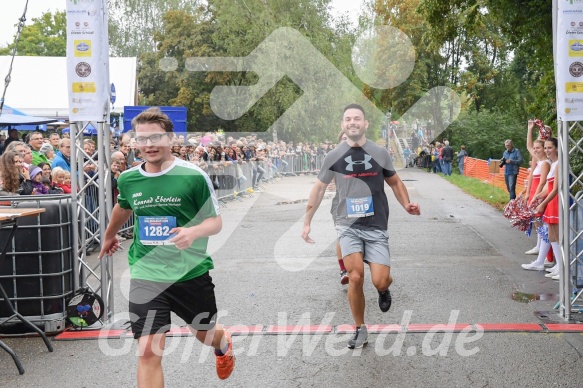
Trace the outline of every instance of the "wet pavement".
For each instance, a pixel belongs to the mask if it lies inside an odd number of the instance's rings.
[[[345,348],[352,322],[344,286],[340,285],[334,247],[335,234],[329,212],[332,194],[326,196],[311,225],[315,245],[308,245],[299,237],[308,194],[316,176],[287,177],[266,187],[263,192],[241,202],[230,202],[222,210],[224,230],[210,241],[216,269],[211,272],[215,283],[221,324],[236,326],[243,335],[233,336],[238,367],[227,381],[220,381],[214,373],[214,356],[188,335],[168,338],[164,366],[167,387],[216,386],[249,387],[395,387],[510,386],[514,387],[581,386],[583,375],[583,334],[549,330],[535,312],[552,311],[558,299],[558,282],[544,277],[542,272],[525,271],[519,267],[534,258],[523,254],[536,242],[510,226],[500,212],[466,194],[437,175],[411,168],[399,171],[413,201],[420,203],[422,215],[416,218],[405,213],[386,186],[391,208],[389,230],[394,282],[392,286],[393,304],[389,313],[380,312],[368,271],[365,279],[366,323],[372,326],[368,345],[355,351]],[[49,354],[39,338],[9,338],[5,340],[20,356],[27,373],[20,376],[7,353],[0,352],[0,387],[135,387],[136,342],[127,335],[110,339],[52,341],[56,351]],[[126,252],[115,255],[115,320],[122,323],[127,304]]]

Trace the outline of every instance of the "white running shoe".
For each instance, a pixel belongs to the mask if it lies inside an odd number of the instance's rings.
[[[553,267],[547,268],[546,267],[545,271],[551,273],[558,271],[558,264],[555,264]]]
[[[538,255],[539,253],[539,248],[535,246],[535,247],[525,252],[526,255]]]
[[[560,275],[558,274],[554,276],[552,276],[553,281],[554,280],[560,280]]]
[[[558,269],[556,272],[552,272],[545,274],[545,277],[549,278],[553,278],[555,276],[559,275]]]
[[[555,264],[554,260],[553,262],[548,261],[547,257],[546,259],[545,257],[544,263],[543,263],[545,267],[551,267],[555,265]]]
[[[537,265],[535,260],[529,264],[522,264],[521,267],[526,270],[541,271],[544,269],[544,265]]]

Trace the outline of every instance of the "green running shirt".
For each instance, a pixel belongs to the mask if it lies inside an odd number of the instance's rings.
[[[132,210],[134,219],[133,241],[128,253],[131,278],[160,282],[167,282],[171,283],[193,279],[214,268],[212,260],[207,251],[208,237],[197,239],[188,249],[180,250],[173,245],[143,245],[140,239],[140,231],[144,235],[147,225],[140,225],[140,217],[175,217],[177,227],[188,227],[200,224],[206,219],[220,215],[219,207],[210,178],[202,169],[189,162],[175,158],[171,166],[159,173],[149,173],[144,170],[144,164],[132,168],[122,173],[118,180],[118,203],[121,208]]]

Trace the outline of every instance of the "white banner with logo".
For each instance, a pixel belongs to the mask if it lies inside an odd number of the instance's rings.
[[[107,8],[107,0],[67,0],[67,67],[68,79],[67,83],[69,99],[69,118],[71,122],[86,121],[99,121],[108,120],[109,106],[109,54]]]
[[[576,121],[583,120],[583,0],[564,0],[558,2],[556,30],[555,73],[555,77],[557,92],[557,114],[560,121]]]

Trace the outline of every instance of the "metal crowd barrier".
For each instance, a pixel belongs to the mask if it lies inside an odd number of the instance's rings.
[[[281,172],[284,175],[293,175],[313,173],[317,173],[321,169],[324,159],[324,155],[299,154],[286,154],[282,159],[285,163],[281,162],[283,166]]]

